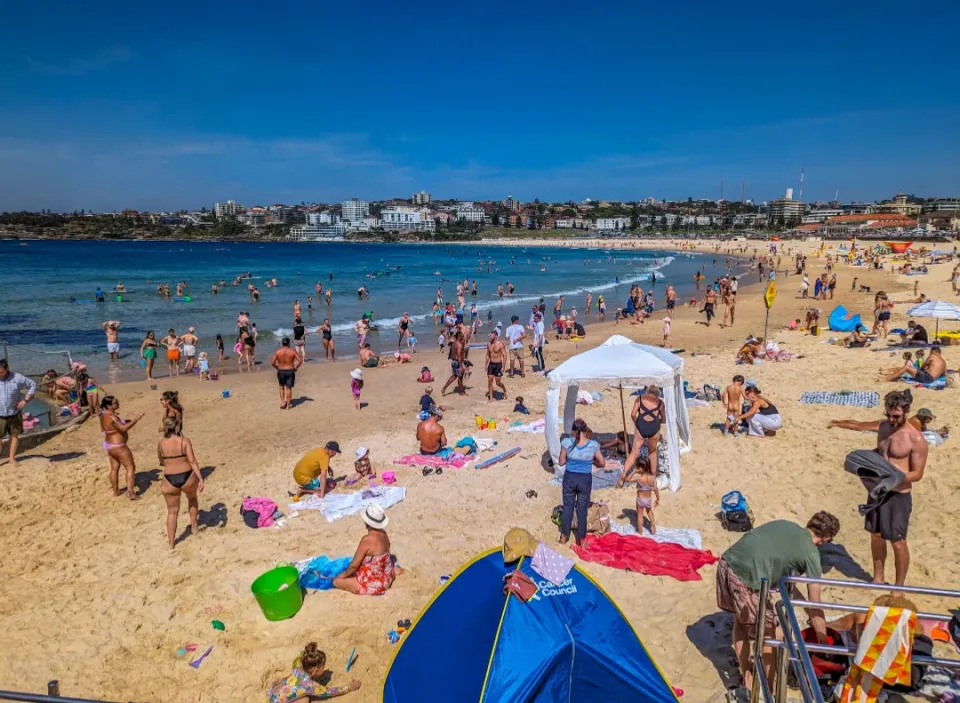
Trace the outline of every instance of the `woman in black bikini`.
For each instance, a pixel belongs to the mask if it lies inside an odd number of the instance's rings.
[[[254,338],[248,328],[244,327],[241,331],[241,336],[244,353],[245,351],[246,362],[248,369],[253,369],[255,366],[255,351],[256,343]]]
[[[624,476],[639,458],[642,446],[646,446],[649,458],[652,474],[657,475],[658,457],[658,450],[661,428],[665,418],[665,408],[661,398],[660,389],[655,386],[648,386],[644,393],[638,397],[631,412],[631,416],[636,428],[633,445],[631,452],[624,465]]]
[[[323,324],[318,328],[322,335],[322,342],[324,349],[324,359],[335,361],[335,347],[333,339],[331,326],[329,318],[323,320]]]
[[[198,493],[203,492],[204,482],[193,449],[191,441],[180,434],[177,418],[166,417],[163,424],[164,438],[159,441],[157,450],[160,463],[163,467],[163,479],[161,483],[161,489],[167,508],[166,528],[170,549],[174,548],[182,493],[186,493],[188,500],[188,509],[191,525],[191,533],[196,536],[198,529]]]

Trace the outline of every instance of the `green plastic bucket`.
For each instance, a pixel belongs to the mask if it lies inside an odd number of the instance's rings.
[[[299,574],[295,567],[288,565],[280,565],[258,577],[251,585],[251,590],[267,620],[276,621],[291,618],[300,610],[303,601],[301,589],[299,585]]]

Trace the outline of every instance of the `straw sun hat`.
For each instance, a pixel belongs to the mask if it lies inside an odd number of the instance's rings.
[[[374,503],[367,506],[362,516],[362,520],[370,527],[376,529],[385,529],[389,523],[389,519],[382,508],[378,505]]]
[[[351,377],[356,380],[361,381],[363,380],[363,373],[360,368],[356,368],[350,372]]]

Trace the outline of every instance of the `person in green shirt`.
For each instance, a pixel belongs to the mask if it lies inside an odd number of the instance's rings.
[[[839,531],[839,520],[830,513],[819,511],[811,518],[805,527],[786,520],[776,520],[757,527],[746,534],[723,554],[717,568],[716,589],[718,607],[734,615],[733,644],[744,685],[748,689],[752,686],[751,651],[749,640],[755,636],[759,607],[759,592],[762,579],[767,579],[772,593],[784,576],[801,575],[819,579],[822,575],[819,546],[832,541]],[[809,609],[811,623],[821,641],[825,641],[826,629],[823,611],[819,609]],[[765,625],[766,637],[774,637],[776,633],[776,618],[772,601],[768,598],[766,606]],[[764,666],[769,680],[772,674],[773,662],[772,649],[764,649]],[[820,601],[820,585],[809,584],[807,589],[809,601]]]

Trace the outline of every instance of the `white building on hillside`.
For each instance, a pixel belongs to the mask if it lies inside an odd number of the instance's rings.
[[[323,211],[321,212],[314,212],[306,213],[306,225],[315,226],[329,225],[334,223],[334,221],[332,213],[328,211]]]
[[[596,229],[602,231],[610,231],[625,230],[629,228],[629,218],[625,217],[616,217],[612,218],[597,218],[595,222]]]
[[[456,215],[457,219],[470,222],[484,222],[486,213],[484,209],[480,207],[475,207],[472,202],[465,202],[459,204],[456,211]]]
[[[381,212],[380,218],[383,229],[387,231],[422,230],[435,230],[435,223],[433,219],[424,216],[428,211],[407,207],[385,207]]]
[[[217,219],[228,217],[233,218],[245,212],[245,208],[241,205],[229,199],[226,203],[215,202],[215,215]]]
[[[346,222],[361,222],[369,213],[369,203],[355,198],[342,202],[342,219]]]
[[[414,193],[412,197],[412,201],[414,205],[424,205],[429,204],[432,200],[432,195],[422,189],[419,193]]]
[[[322,226],[300,225],[291,228],[288,238],[297,241],[337,241],[342,240],[346,230],[346,226],[342,224],[334,224]]]

